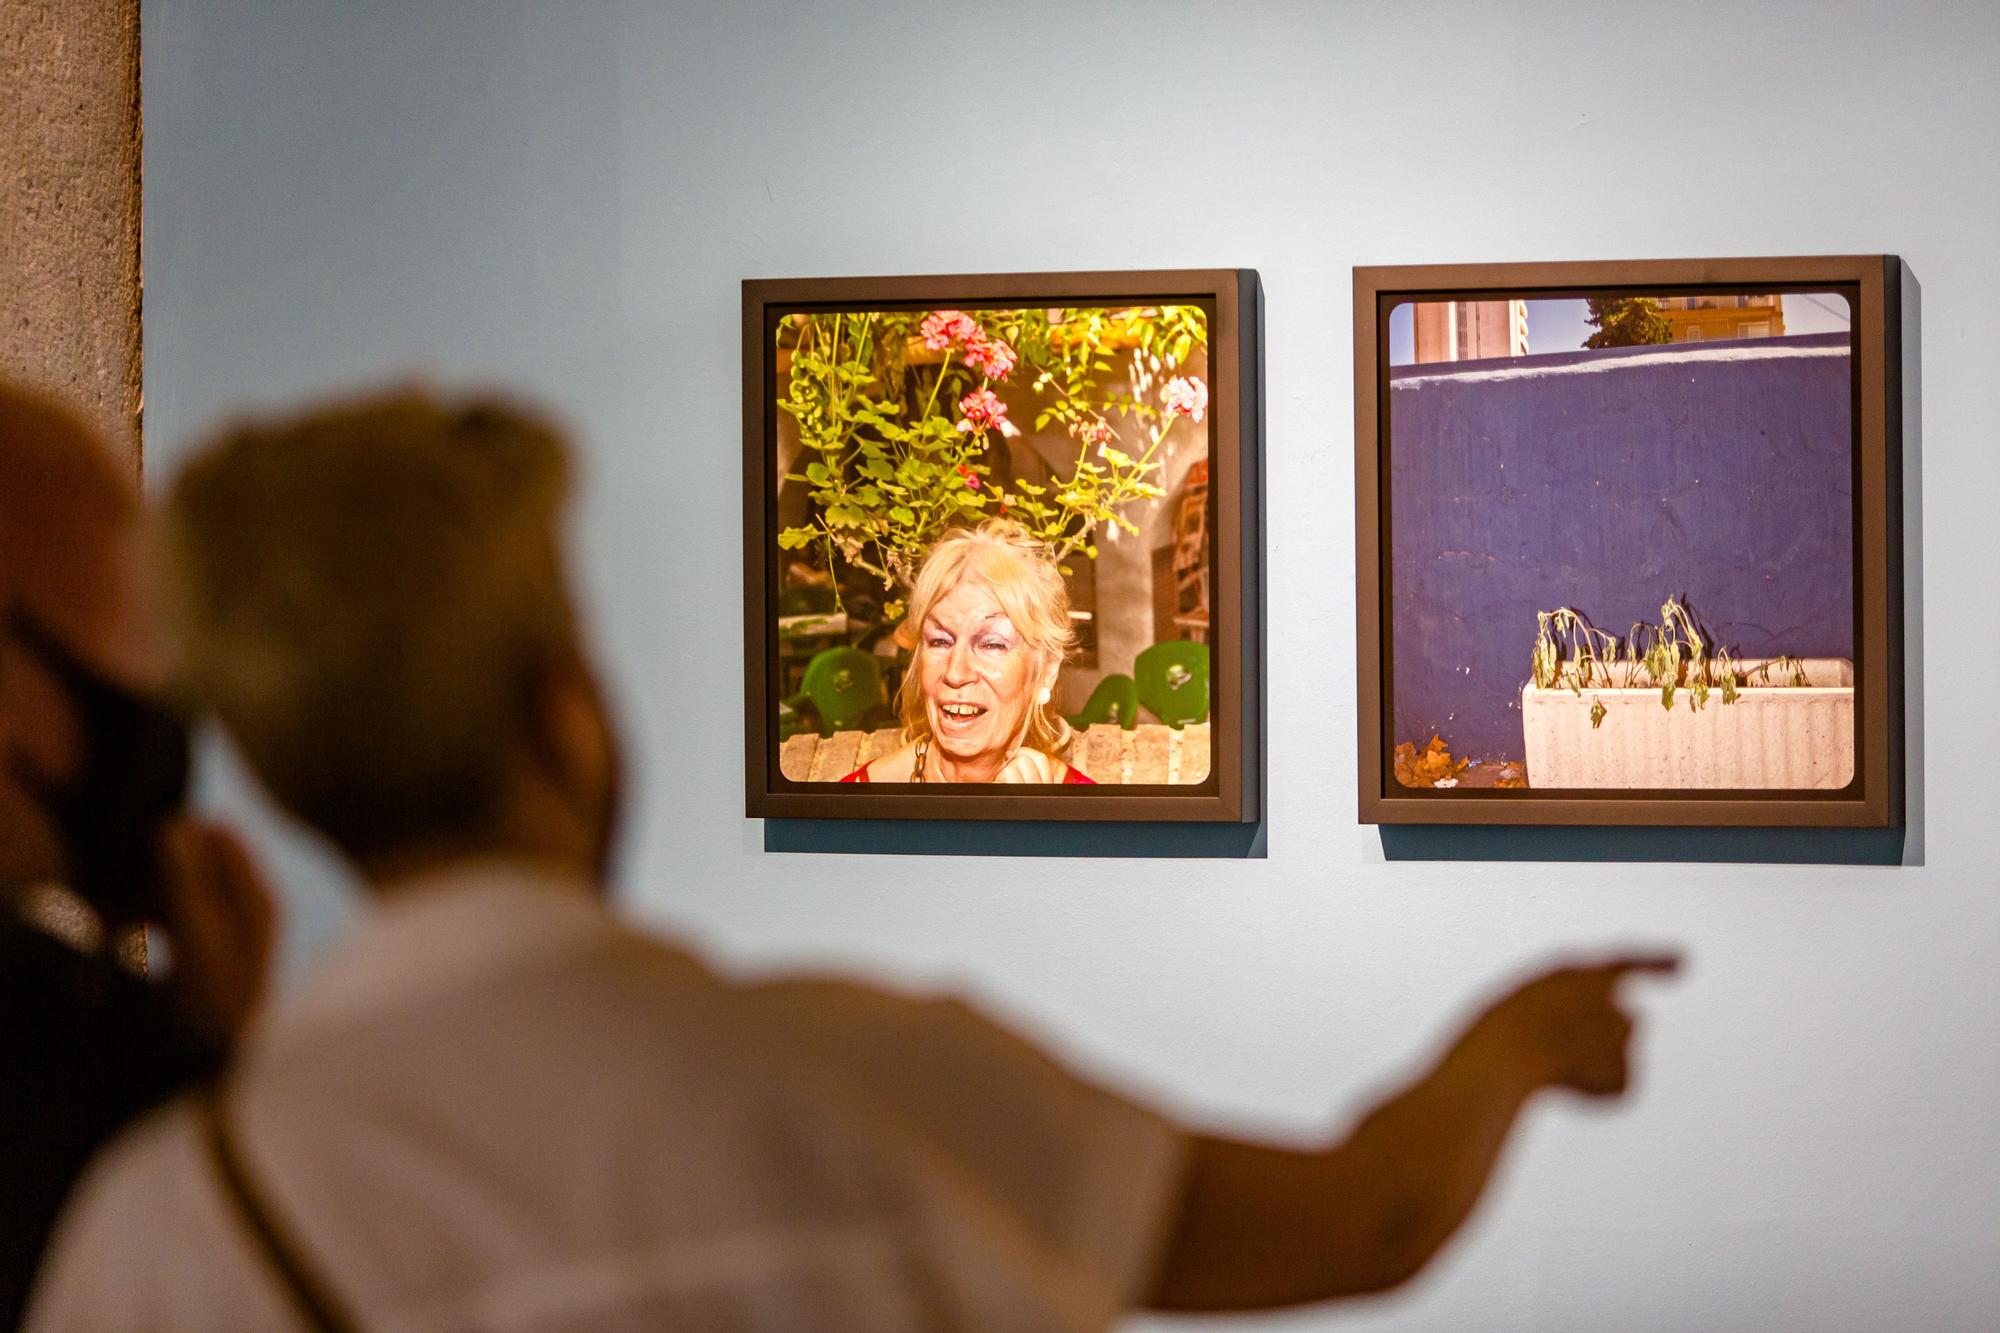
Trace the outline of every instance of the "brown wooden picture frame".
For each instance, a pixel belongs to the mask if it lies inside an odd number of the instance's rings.
[[[1902,263],[1892,255],[1357,267],[1354,271],[1358,741],[1359,819],[1374,824],[1740,826],[1896,828],[1904,820],[1904,744]],[[1394,769],[1394,664],[1390,478],[1390,313],[1400,302],[1570,298],[1621,293],[1663,296],[1747,292],[1837,291],[1850,299],[1851,420],[1853,433],[1854,777],[1838,790],[1605,788],[1430,790],[1398,782]]]
[[[1254,270],[1216,269],[744,280],[742,287],[744,483],[744,582],[746,815],[753,818],[851,819],[1259,822],[1262,806],[1263,745],[1261,287]],[[796,782],[781,773],[774,705],[778,675],[777,608],[777,320],[798,311],[1124,306],[1200,303],[1209,312],[1209,529],[1213,554],[1211,597],[1211,771],[1199,784],[1066,787]]]

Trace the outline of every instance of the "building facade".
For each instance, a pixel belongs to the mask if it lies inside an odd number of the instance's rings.
[[[1660,314],[1672,325],[1671,342],[1686,342],[1784,336],[1783,297],[1771,295],[1709,295],[1661,298]]]
[[[1526,356],[1529,350],[1526,302],[1518,299],[1506,301],[1468,302],[1421,302],[1414,305],[1414,361],[1422,363]]]

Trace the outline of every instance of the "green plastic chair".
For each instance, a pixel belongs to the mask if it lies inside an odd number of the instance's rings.
[[[1103,678],[1095,688],[1081,711],[1067,718],[1071,726],[1079,730],[1103,723],[1116,723],[1126,730],[1136,729],[1139,701],[1137,687],[1132,677],[1121,673],[1114,673]]]
[[[1190,722],[1206,721],[1210,707],[1210,652],[1206,644],[1178,640],[1158,643],[1138,653],[1134,663],[1138,700],[1162,722],[1178,730]]]
[[[784,713],[790,709],[795,715],[801,704],[809,702],[820,719],[819,734],[826,737],[837,731],[859,729],[872,711],[884,705],[880,661],[873,655],[851,647],[835,647],[816,653],[807,665],[800,692],[780,703],[781,733],[784,729]]]

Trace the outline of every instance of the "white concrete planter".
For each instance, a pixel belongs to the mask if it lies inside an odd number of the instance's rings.
[[[1662,706],[1660,688],[1587,688],[1579,695],[1565,686],[1522,688],[1526,775],[1534,788],[1840,789],[1854,776],[1854,699],[1852,663],[1845,659],[1804,659],[1805,686],[1743,687],[1732,704],[1722,704],[1720,689],[1711,689],[1706,706],[1696,711],[1690,690],[1677,689],[1671,711]],[[1600,726],[1591,726],[1593,702],[1606,709]],[[1784,680],[1790,673],[1773,668],[1770,678]]]

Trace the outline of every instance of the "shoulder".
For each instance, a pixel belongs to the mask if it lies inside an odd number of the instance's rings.
[[[1173,1122],[1068,1067],[1043,1048],[957,998],[900,995],[836,981],[795,980],[749,988],[745,1003],[764,1010],[757,1025],[774,1052],[788,1052],[780,1076],[823,1116],[850,1128],[885,1165],[942,1208],[960,1207],[970,1198],[981,1216],[1005,1216],[1054,1249],[1113,1311],[1134,1301],[1173,1213],[1188,1140]]]
[[[1095,785],[1093,780],[1077,768],[1045,752],[1024,747],[1016,755],[1001,777],[1000,781],[1042,785],[1071,785],[1082,784]]]
[[[903,994],[833,977],[799,975],[745,986],[736,992],[739,1010],[760,1033],[814,1074],[858,1079],[878,1092],[900,1089],[906,1077],[912,1085],[930,1082],[947,1066],[964,1059],[980,1060],[1000,1047],[1030,1049],[969,1005],[953,997]]]
[[[1024,1112],[1049,1132],[1047,1147],[1056,1148],[1077,1117],[1115,1109],[1149,1121],[1153,1116],[1069,1069],[1034,1042],[1019,1035],[972,1004],[949,994],[902,994],[837,979],[798,976],[745,987],[739,992],[742,1008],[773,1051],[784,1052],[787,1063],[813,1081],[834,1080],[872,1100],[899,1104],[907,1113],[951,1109],[931,1126],[955,1137],[973,1123],[988,1118],[995,1133],[1008,1124],[1020,1131]]]
[[[148,1113],[100,1155],[76,1187],[53,1239],[37,1285],[27,1327],[38,1330],[191,1325],[185,1319],[226,1287],[240,1285],[218,1270],[218,1255],[230,1245],[231,1230],[207,1173],[194,1107],[183,1098]],[[118,1282],[105,1282],[106,1273],[118,1273]]]
[[[125,1229],[129,1223],[150,1218],[153,1210],[180,1212],[197,1191],[203,1175],[197,1112],[191,1099],[183,1096],[144,1115],[100,1154],[80,1182],[64,1226],[65,1235],[90,1235],[103,1242],[136,1238]]]
[[[915,743],[905,744],[862,765],[840,781],[847,782],[909,782],[913,776]]]

